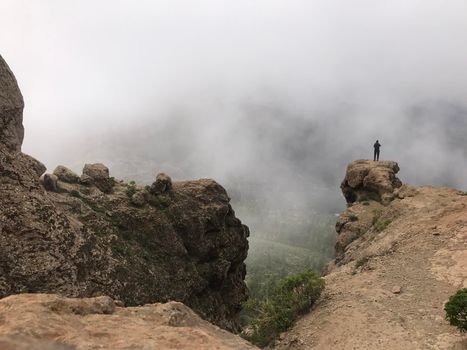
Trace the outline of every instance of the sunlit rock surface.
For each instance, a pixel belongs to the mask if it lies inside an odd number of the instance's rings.
[[[203,320],[189,308],[181,303],[171,302],[164,304],[150,304],[138,307],[118,307],[110,297],[76,299],[66,298],[51,294],[22,294],[8,297],[0,300],[0,349],[5,350],[75,350],[101,349],[105,350],[128,349],[150,350],[155,349],[164,349],[209,350],[214,349],[225,350],[232,349],[239,350],[256,349],[240,337],[221,329]]]

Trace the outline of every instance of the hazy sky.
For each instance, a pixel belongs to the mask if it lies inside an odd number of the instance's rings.
[[[0,52],[15,73],[26,101],[24,151],[45,162],[51,171],[60,162],[78,169],[86,161],[104,161],[118,176],[147,178],[152,172],[169,171],[177,177],[214,177],[225,183],[237,178],[266,183],[304,194],[303,201],[309,200],[310,184],[338,189],[347,161],[370,157],[374,140],[378,137],[382,144],[382,158],[400,161],[402,179],[416,183],[430,183],[467,188],[467,4],[466,0],[340,0],[295,1],[257,0],[120,1],[116,0],[0,0]]]

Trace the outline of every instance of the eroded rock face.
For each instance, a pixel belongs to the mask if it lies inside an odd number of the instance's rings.
[[[0,345],[2,350],[35,349],[42,350],[101,349],[105,350],[124,349],[191,349],[247,350],[256,348],[241,338],[218,328],[203,320],[182,303],[172,302],[164,304],[152,304],[139,307],[118,308],[110,297],[76,299],[66,298],[50,294],[22,294],[8,297],[0,300],[0,317],[2,321],[0,328]]]
[[[8,66],[0,55],[0,144],[10,151],[20,152],[24,134],[24,129],[22,123],[22,113],[24,106],[23,98],[15,78]]]
[[[248,248],[248,229],[236,218],[225,190],[213,180],[203,180],[173,183],[171,190],[154,195],[142,186],[133,186],[111,179],[107,168],[101,164],[86,165],[79,183],[48,173],[56,184],[58,192],[46,191],[39,179],[45,170],[43,164],[19,151],[22,137],[22,99],[13,76],[1,59],[1,108],[3,126],[0,135],[0,297],[21,293],[56,293],[73,297],[85,297],[107,295],[129,306],[172,300],[180,301],[188,305],[204,318],[226,329],[237,330],[240,305],[247,297],[244,262]],[[143,195],[136,202],[140,207],[136,206],[132,197],[135,191]]]
[[[393,161],[381,161],[357,160],[348,165],[346,174],[341,186],[341,188],[347,203],[353,203],[358,201],[375,200],[383,203],[387,203],[394,198],[394,191],[398,188],[402,186],[401,182],[396,176],[399,170],[398,164]]]

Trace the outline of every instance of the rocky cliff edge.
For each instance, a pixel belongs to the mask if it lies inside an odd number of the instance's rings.
[[[336,259],[328,266],[325,291],[310,313],[304,317],[275,344],[278,349],[376,349],[380,350],[405,349],[467,349],[467,339],[445,320],[444,304],[457,290],[467,286],[467,193],[450,188],[414,187],[403,183],[396,177],[399,168],[396,162],[378,162],[360,160],[349,165],[341,188],[349,206],[339,217],[336,224],[338,235],[336,246]]]
[[[22,122],[23,99],[13,74],[0,56],[0,297],[21,293],[56,293],[71,297],[89,297],[105,295],[128,307],[172,300],[183,302],[204,318],[223,328],[234,331],[238,329],[238,315],[242,302],[248,297],[244,281],[249,231],[236,217],[224,189],[213,180],[174,182],[165,174],[160,174],[151,186],[146,187],[115,180],[103,164],[86,164],[80,176],[60,165],[53,172],[44,174],[46,170],[42,163],[20,151],[24,132]]]

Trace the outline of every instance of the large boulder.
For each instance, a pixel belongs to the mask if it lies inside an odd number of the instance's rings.
[[[98,188],[103,192],[108,193],[111,191],[114,184],[109,175],[109,171],[108,167],[101,163],[95,163],[93,164],[85,164],[81,178],[81,183],[89,185],[94,185]]]
[[[48,191],[56,192],[58,191],[58,187],[57,184],[58,178],[56,175],[52,174],[45,174],[43,178],[43,182],[44,188]]]
[[[68,168],[64,166],[60,165],[55,168],[55,169],[53,173],[61,181],[69,183],[78,183],[80,179],[78,175]]]
[[[341,185],[341,189],[348,204],[350,204],[358,201],[373,200],[386,204],[395,197],[395,190],[402,186],[402,182],[398,179],[396,175],[399,171],[399,167],[397,163],[393,161],[381,161],[357,160],[348,165],[345,177]]]
[[[0,55],[0,147],[5,148],[10,151],[20,152],[24,134],[24,129],[22,123],[22,113],[24,106],[23,98],[15,78],[8,66]]]
[[[162,194],[163,193],[171,190],[172,188],[172,181],[170,177],[164,173],[159,173],[156,177],[156,181],[152,183],[150,187],[149,192],[154,195]]]

